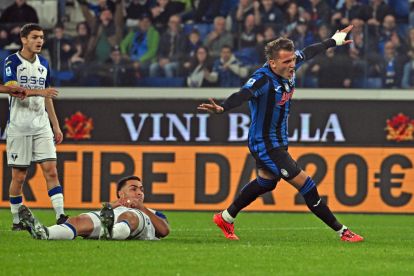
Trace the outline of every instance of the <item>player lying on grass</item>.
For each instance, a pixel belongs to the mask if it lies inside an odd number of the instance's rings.
[[[96,211],[81,214],[77,216],[69,218],[66,223],[47,227],[40,223],[26,206],[22,205],[19,209],[19,217],[23,224],[28,227],[33,238],[47,240],[69,240],[81,236],[85,238],[98,239],[127,240],[125,239],[152,240],[156,240],[160,238],[165,237],[169,234],[169,225],[165,216],[160,212],[144,207],[144,192],[141,180],[136,176],[128,176],[118,181],[117,188],[117,192],[118,200],[111,203],[105,203],[100,212]]]

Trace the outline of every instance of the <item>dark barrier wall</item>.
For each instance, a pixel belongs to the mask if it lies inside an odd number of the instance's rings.
[[[247,131],[250,120],[247,107],[236,109],[222,115],[213,115],[205,113],[198,113],[196,108],[200,101],[196,100],[63,100],[55,102],[56,110],[63,130],[68,134],[73,133],[73,138],[65,139],[65,143],[86,143],[129,144],[196,145],[222,145],[235,144],[244,145],[247,139]],[[343,100],[339,101],[331,100],[294,100],[289,122],[289,130],[291,145],[305,145],[364,146],[412,146],[414,142],[408,136],[412,131],[414,116],[413,101],[355,101]],[[0,135],[4,138],[4,129],[7,119],[7,101],[1,98],[0,103],[0,117]],[[387,137],[393,135],[395,139],[387,140]]]
[[[115,199],[115,182],[121,175],[136,174],[142,176],[146,192],[146,200],[153,208],[175,210],[215,210],[225,208],[245,183],[255,176],[254,161],[249,155],[246,143],[249,121],[248,110],[244,107],[222,115],[212,115],[195,111],[200,100],[64,100],[54,103],[66,138],[64,143],[58,146],[58,169],[65,194],[65,205],[70,208],[99,208],[102,201]],[[295,100],[290,120],[290,152],[303,168],[311,174],[319,185],[320,192],[335,211],[352,212],[377,212],[414,213],[414,151],[413,147],[414,113],[411,101]],[[265,195],[251,206],[248,210],[285,211],[303,211],[307,209],[300,195],[286,183],[280,183],[274,192]],[[24,193],[26,202],[32,207],[50,207],[40,168],[31,167]],[[1,160],[0,176],[2,180],[0,207],[8,207],[7,191],[10,180],[10,169],[6,166],[5,144],[3,140],[0,144]],[[0,99],[1,135],[4,139],[4,127],[7,116],[7,100]]]

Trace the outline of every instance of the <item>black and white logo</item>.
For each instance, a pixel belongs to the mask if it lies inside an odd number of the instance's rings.
[[[43,67],[39,67],[38,70],[40,73],[41,75],[43,73],[44,69]]]
[[[11,155],[11,159],[12,157],[13,161],[17,161],[15,160],[19,157],[18,156],[16,153],[12,153]]]
[[[280,171],[283,176],[285,177],[289,177],[289,173],[284,169],[281,169]]]

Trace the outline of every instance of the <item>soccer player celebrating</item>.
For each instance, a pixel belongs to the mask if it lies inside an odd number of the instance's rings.
[[[22,205],[19,210],[19,215],[21,220],[25,226],[29,227],[32,236],[37,239],[62,240],[69,240],[73,239],[77,236],[94,239],[101,239],[124,240],[128,239],[149,240],[156,240],[160,238],[165,237],[169,234],[169,225],[165,215],[160,212],[144,207],[144,192],[141,180],[136,176],[129,176],[120,179],[117,185],[117,194],[118,200],[110,204],[106,203],[100,212],[90,212],[69,218],[66,223],[63,224],[46,227],[37,220],[26,206]]]
[[[354,27],[351,25],[336,33],[332,38],[296,51],[292,41],[286,38],[279,38],[268,43],[265,48],[267,62],[253,74],[240,90],[227,98],[224,102],[219,105],[212,99],[207,103],[200,104],[197,109],[219,114],[241,105],[244,101],[249,101],[251,116],[251,123],[249,131],[248,147],[256,161],[257,171],[257,178],[253,180],[244,187],[231,205],[224,211],[214,215],[213,220],[223,232],[226,238],[234,240],[239,240],[234,231],[234,222],[237,215],[240,211],[251,203],[259,196],[276,188],[278,181],[282,178],[296,188],[304,198],[309,209],[319,218],[337,233],[342,241],[357,242],[363,241],[362,237],[354,233],[338,221],[326,204],[319,196],[315,182],[306,174],[292,158],[288,152],[288,135],[287,122],[291,105],[291,99],[295,86],[295,71],[304,62],[323,52],[328,48],[352,43],[351,39],[345,41],[347,33]]]
[[[22,27],[20,34],[23,47],[20,51],[7,57],[4,64],[4,84],[14,90],[16,86],[22,87],[24,96],[9,98],[9,119],[6,132],[7,162],[12,169],[12,179],[9,192],[11,211],[13,218],[12,231],[24,230],[23,224],[19,222],[18,209],[22,204],[22,188],[31,162],[40,163],[53,207],[56,213],[57,223],[64,223],[68,217],[64,214],[64,203],[62,189],[59,183],[56,166],[56,152],[55,145],[62,142],[63,137],[54,108],[52,99],[58,95],[58,91],[50,86],[50,70],[47,60],[39,55],[44,42],[44,34],[42,28],[36,24],[27,24]]]

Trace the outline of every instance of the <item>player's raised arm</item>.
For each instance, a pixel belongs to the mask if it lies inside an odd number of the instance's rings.
[[[319,43],[316,43],[304,48],[302,51],[304,55],[304,61],[312,59],[315,56],[326,51],[329,48],[348,44],[352,43],[352,40],[346,40],[346,37],[348,33],[352,30],[353,26],[354,25],[350,25],[345,28],[341,30],[336,32],[330,39],[327,39]]]

